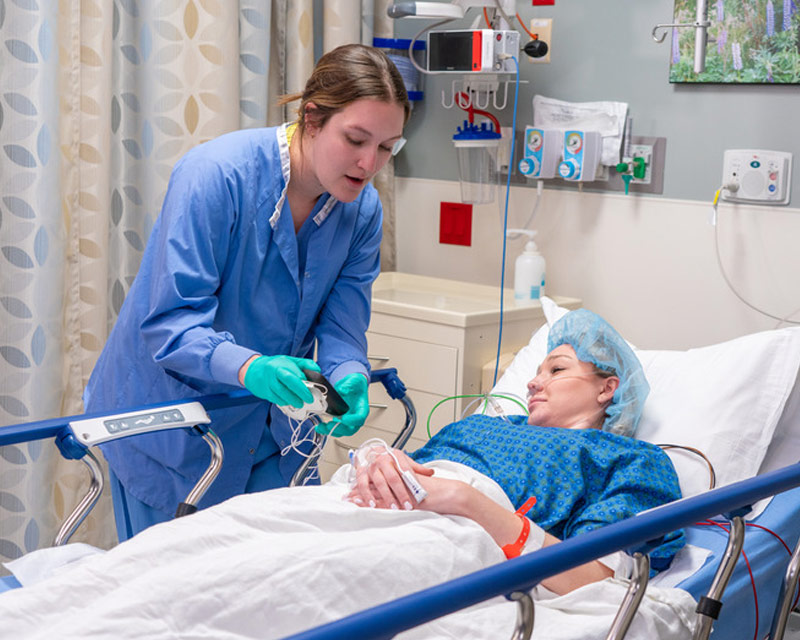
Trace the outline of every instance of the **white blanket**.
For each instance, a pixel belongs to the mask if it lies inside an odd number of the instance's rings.
[[[335,482],[327,486],[276,490],[234,498],[216,507],[147,530],[110,551],[75,561],[41,582],[0,595],[2,638],[150,639],[197,638],[280,638],[503,561],[505,557],[489,535],[471,520],[419,511],[395,511],[360,508],[341,500],[345,487]],[[608,579],[557,598],[537,587],[534,636],[543,640],[604,639],[626,587],[624,580]],[[516,605],[498,598],[401,634],[403,640],[450,638],[477,640],[511,637],[516,617]],[[682,589],[649,588],[628,638],[689,638],[694,600]],[[491,481],[482,481],[492,492]]]

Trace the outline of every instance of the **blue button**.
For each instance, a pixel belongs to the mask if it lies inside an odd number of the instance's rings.
[[[774,185],[769,185],[768,190],[771,192],[775,192],[776,190],[776,186]]]
[[[758,168],[761,166],[759,161],[755,160],[753,160],[752,162],[751,160],[750,166],[753,168]]]

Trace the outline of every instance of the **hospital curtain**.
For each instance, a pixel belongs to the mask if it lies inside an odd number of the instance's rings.
[[[145,243],[160,209],[173,164],[193,146],[234,129],[272,125],[293,117],[292,109],[275,105],[278,95],[300,89],[314,65],[314,44],[326,35],[315,33],[313,0],[41,0],[36,2],[0,0],[0,426],[82,413],[81,394],[138,269]],[[60,523],[86,489],[87,477],[82,463],[63,460],[50,441],[0,447],[0,562],[51,543]],[[116,541],[108,490],[73,539],[108,548]],[[359,42],[362,16],[347,16],[348,25],[338,24],[325,5],[329,35]],[[363,13],[376,30],[390,0],[365,0]],[[390,175],[376,177],[385,204],[390,201]],[[361,4],[347,0],[339,8]]]
[[[144,245],[161,205],[173,163],[192,146],[231,130],[280,122],[284,114],[273,103],[284,90],[286,55],[280,49],[287,41],[285,30],[288,0],[115,0],[41,0],[37,2],[0,1],[0,426],[82,412],[81,392],[136,273]],[[0,561],[50,544],[61,521],[86,489],[88,479],[80,462],[62,460],[51,441],[0,447]],[[111,546],[115,537],[107,492],[73,539]]]

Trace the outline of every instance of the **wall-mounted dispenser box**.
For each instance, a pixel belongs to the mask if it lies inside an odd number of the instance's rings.
[[[519,164],[520,173],[528,178],[547,179],[555,177],[559,162],[562,156],[563,148],[563,139],[561,131],[538,128],[528,126],[525,131],[525,141],[524,156]]]
[[[566,180],[571,181],[591,182],[595,180],[601,157],[602,147],[602,137],[599,132],[591,131],[567,130],[564,134],[564,143],[563,160],[558,166],[559,175]]]

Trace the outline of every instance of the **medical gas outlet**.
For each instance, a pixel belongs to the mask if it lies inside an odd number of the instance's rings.
[[[785,205],[789,203],[792,154],[783,151],[746,150],[726,150],[724,154],[723,169],[723,187],[720,194],[723,200],[734,202],[758,204]]]
[[[525,141],[524,156],[519,163],[520,173],[529,178],[547,179],[555,177],[562,151],[562,137],[560,131],[538,128],[528,126],[525,131]]]
[[[628,194],[630,184],[651,184],[651,167],[653,152],[653,147],[650,145],[632,145],[630,149],[630,156],[623,157],[620,163],[615,166],[616,171],[620,174],[625,186],[625,193]]]
[[[563,153],[564,159],[558,166],[559,175],[564,179],[570,181],[591,182],[595,180],[600,163],[602,148],[602,137],[600,133],[595,131],[566,130],[564,134],[564,144]]]

